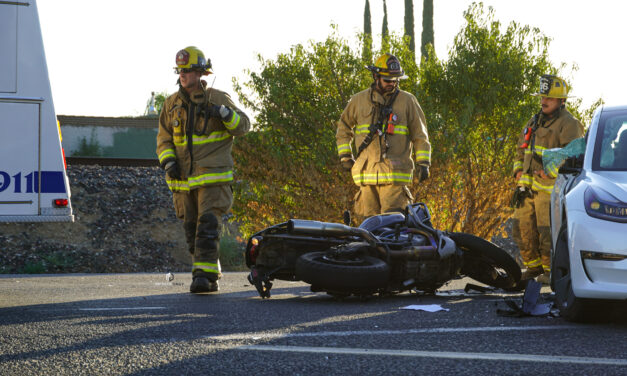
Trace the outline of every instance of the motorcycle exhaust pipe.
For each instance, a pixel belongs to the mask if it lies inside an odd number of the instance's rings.
[[[354,235],[354,231],[351,227],[337,223],[332,223],[309,220],[291,219],[288,222],[288,232],[295,234],[321,235],[336,236],[347,236]]]
[[[352,227],[337,223],[333,223],[308,220],[291,219],[287,221],[288,232],[292,234],[312,235],[323,236],[334,236],[338,237],[345,236],[357,236],[362,238],[375,247],[377,240],[368,230]]]

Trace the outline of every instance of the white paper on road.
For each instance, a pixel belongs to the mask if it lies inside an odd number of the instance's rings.
[[[443,310],[446,311],[450,311],[448,310],[450,309],[441,307],[441,305],[437,304],[433,304],[429,305],[411,305],[404,307],[399,308],[401,309],[412,310],[416,310],[430,312],[435,312]]]

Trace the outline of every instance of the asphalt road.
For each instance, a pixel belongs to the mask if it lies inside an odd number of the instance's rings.
[[[219,294],[191,295],[188,291],[190,275],[176,275],[173,281],[166,281],[165,274],[65,275],[0,275],[0,375],[363,375],[401,374],[445,375],[627,375],[627,319],[617,318],[601,324],[575,324],[553,317],[504,317],[496,314],[497,307],[504,308],[503,298],[522,299],[521,295],[463,293],[467,280],[457,280],[444,287],[436,296],[401,295],[375,298],[365,301],[356,298],[339,301],[321,293],[311,293],[304,283],[276,281],[271,299],[262,300],[246,280],[246,273],[225,273]],[[438,304],[447,310],[433,312],[400,309],[405,306]]]

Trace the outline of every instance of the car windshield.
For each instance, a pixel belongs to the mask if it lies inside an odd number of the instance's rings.
[[[602,114],[599,123],[595,145],[592,170],[623,171],[627,171],[627,111],[611,111]]]

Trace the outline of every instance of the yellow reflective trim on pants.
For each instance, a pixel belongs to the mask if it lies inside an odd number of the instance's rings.
[[[351,149],[350,144],[346,143],[347,144],[342,144],[338,145],[338,153],[339,155],[352,153]]]
[[[373,173],[361,174],[353,175],[353,179],[356,184],[388,184],[396,182],[411,183],[411,173],[400,173]]]
[[[219,263],[215,264],[214,263],[202,262],[197,262],[193,264],[192,268],[192,272],[199,270],[204,271],[202,272],[214,273],[218,274],[221,272],[221,268]]]
[[[370,124],[362,124],[364,125],[360,125],[356,126],[356,130],[355,133],[358,134],[365,133],[369,133],[369,130]]]
[[[158,158],[160,163],[164,160],[170,157],[172,157],[177,158],[173,149],[165,149],[159,156]]]
[[[513,170],[515,171],[517,170],[521,170],[523,166],[523,163],[520,161],[515,161],[513,166]]]
[[[231,170],[225,172],[205,174],[188,178],[189,186],[194,187],[216,183],[232,181],[233,179],[233,171]]]
[[[233,112],[233,115],[231,121],[227,122],[223,122],[226,128],[230,130],[232,130],[236,128],[239,124],[240,120],[240,116],[235,111],[231,111]]]
[[[538,258],[533,260],[526,262],[528,261],[523,261],[523,264],[528,268],[536,268],[542,266],[542,263],[541,258]]]

